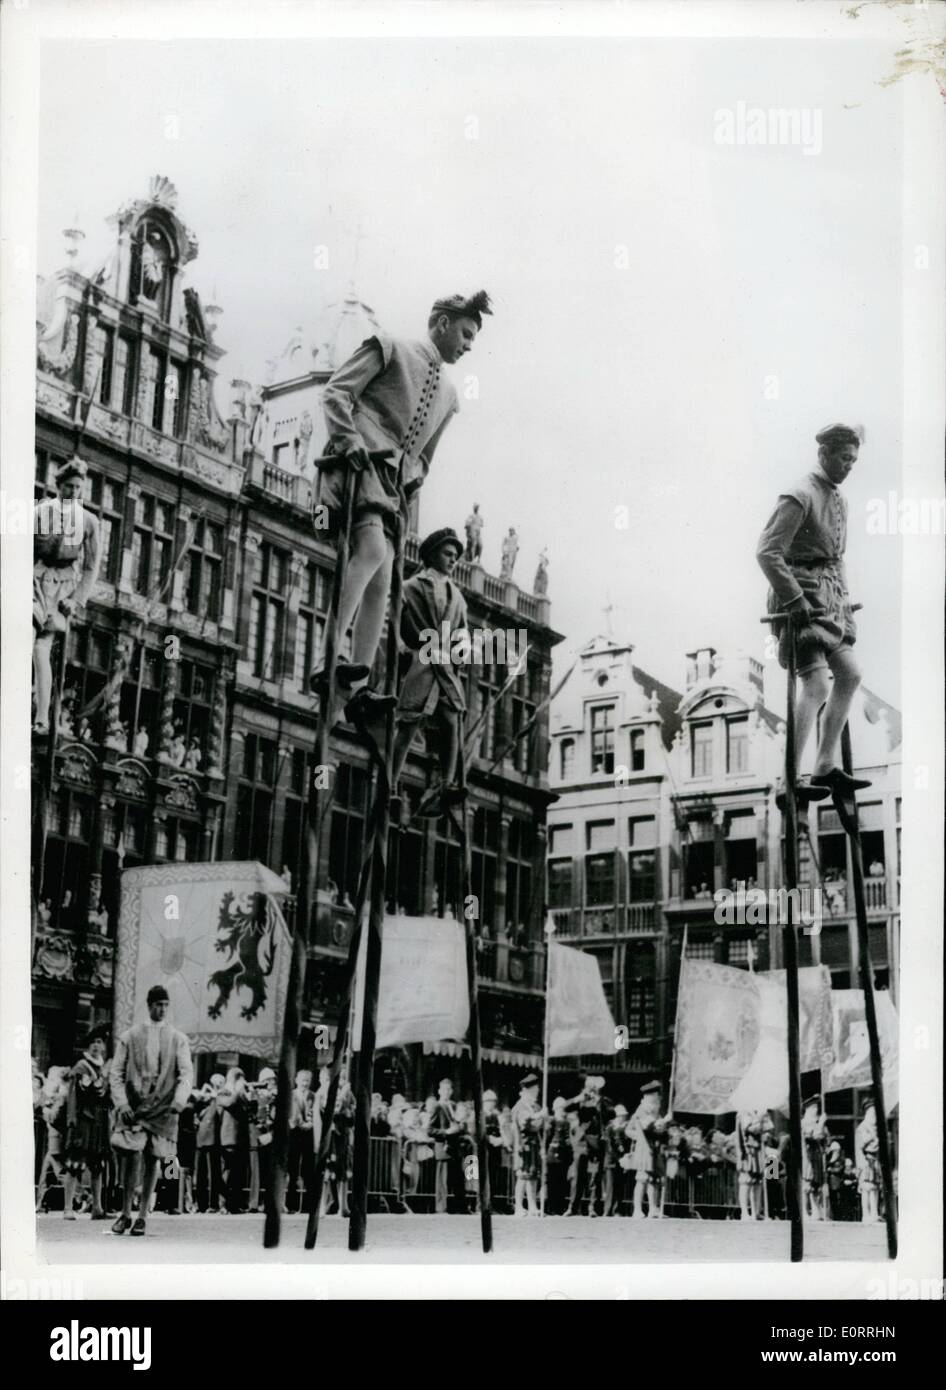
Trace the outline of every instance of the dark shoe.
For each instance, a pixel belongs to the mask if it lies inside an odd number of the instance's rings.
[[[144,1236],[146,1233],[146,1221],[144,1217],[139,1216],[132,1225],[130,1234],[133,1236]]]
[[[397,699],[393,696],[378,694],[364,687],[354,694],[344,706],[345,718],[352,724],[369,724],[384,718],[397,704]]]
[[[444,802],[443,789],[440,785],[428,789],[423,795],[414,814],[415,819],[440,819],[444,813]]]
[[[111,1228],[113,1234],[118,1235],[124,1234],[132,1224],[131,1218],[122,1213],[115,1221]]]
[[[810,803],[826,799],[830,794],[829,788],[807,782],[801,782],[796,785],[795,794],[796,807],[802,812]],[[785,791],[783,790],[776,795],[776,807],[784,814],[787,808]]]
[[[441,798],[445,807],[458,806],[463,804],[466,800],[468,796],[468,789],[464,786],[452,786],[441,791]]]
[[[102,1211],[103,1212],[92,1212],[91,1216],[91,1220],[95,1221],[100,1220],[106,1220],[108,1215],[106,1212]]]
[[[357,681],[367,679],[370,673],[370,668],[363,664],[358,664],[339,661],[335,668],[335,681],[341,688],[349,688]],[[308,683],[310,692],[317,694],[321,693],[325,686],[327,673],[323,667],[310,672]]]
[[[813,787],[825,787],[834,795],[849,799],[859,790],[863,790],[871,787],[872,783],[867,780],[854,778],[841,769],[836,767],[825,773],[813,774],[810,780]]]

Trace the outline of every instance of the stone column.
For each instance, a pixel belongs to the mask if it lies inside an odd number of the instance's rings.
[[[131,481],[127,486],[124,512],[123,547],[121,552],[118,585],[119,591],[129,595],[133,592],[133,578],[132,571],[134,528],[137,503],[142,491],[140,484]]]
[[[175,571],[172,582],[172,586],[168,601],[169,612],[182,611],[185,606],[185,578],[187,563],[186,558]],[[183,504],[178,507],[177,516],[177,554],[186,542],[191,528],[192,510],[188,505]]]
[[[725,813],[716,807],[713,812],[714,866],[714,891],[728,886],[725,880]]]

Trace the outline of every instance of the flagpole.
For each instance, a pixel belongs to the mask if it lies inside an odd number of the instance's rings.
[[[673,1109],[673,1097],[675,1078],[677,1042],[677,1029],[680,1005],[679,996],[679,976],[678,983],[677,997],[673,1035],[673,1043],[666,1115],[672,1117]],[[685,923],[682,941],[680,972],[681,976],[685,958],[688,936],[688,923]],[[663,1218],[667,1182],[665,1178],[661,1186],[660,1203],[660,1214]]]
[[[544,929],[547,938],[546,945],[545,980],[545,1013],[544,1020],[543,1053],[542,1104],[543,1111],[548,1112],[548,1082],[550,1041],[549,1014],[549,995],[552,947],[555,928],[554,920],[549,915]],[[540,1194],[540,1216],[544,1218],[547,1189],[547,1133],[542,1144],[542,1180]]]

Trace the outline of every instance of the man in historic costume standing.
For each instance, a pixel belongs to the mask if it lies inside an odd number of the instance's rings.
[[[451,663],[452,638],[461,635],[468,642],[466,605],[461,590],[450,577],[463,549],[454,530],[445,527],[430,534],[420,545],[421,570],[404,585],[400,636],[412,659],[400,686],[392,784],[396,786],[410,747],[417,732],[431,726],[434,733],[437,757],[432,783],[416,814],[439,819],[447,805],[455,804],[463,797],[463,790],[455,785],[460,744],[460,719],[466,708],[463,684],[458,668]]]
[[[169,996],[165,987],[156,984],[147,992],[148,1021],[134,1026],[119,1037],[110,1074],[111,1098],[117,1116],[111,1144],[122,1156],[123,1211],[111,1228],[119,1236],[131,1227],[131,1235],[144,1236],[146,1229],[146,1218],[157,1180],[159,1162],[176,1156],[178,1117],[189,1099],[193,1076],[190,1047],[187,1037],[168,1022]],[[141,1193],[138,1218],[132,1222],[136,1161],[140,1153],[143,1160]]]
[[[36,508],[34,524],[33,614],[34,643],[33,648],[35,709],[34,732],[43,735],[49,731],[49,708],[52,691],[52,646],[57,634],[63,632],[72,613],[87,602],[98,576],[101,556],[101,544],[98,518],[81,502],[87,471],[84,461],[75,457],[60,468],[56,475],[57,499],[44,499]]]
[[[488,1089],[483,1092],[483,1124],[487,1147],[487,1159],[490,1183],[490,1191],[493,1209],[497,1211],[497,1201],[506,1196],[502,1189],[503,1154],[506,1146],[503,1134],[497,1094],[494,1090]]]
[[[882,1178],[880,1169],[876,1109],[872,1097],[866,1097],[862,1103],[862,1118],[855,1131],[854,1143],[858,1188],[861,1198],[861,1220],[866,1223],[881,1220],[879,1200]]]
[[[764,1175],[763,1126],[761,1114],[753,1109],[737,1113],[734,1135],[734,1153],[736,1162],[738,1191],[741,1220],[758,1220],[763,1214],[762,1186]]]
[[[812,1096],[804,1102],[802,1122],[803,1156],[803,1177],[807,1214],[814,1220],[824,1220],[823,1203],[826,1169],[825,1151],[829,1136],[825,1118],[821,1112],[820,1096]]]
[[[820,710],[825,709],[810,788],[801,787],[806,800],[816,800],[834,790],[848,796],[871,783],[850,777],[840,766],[839,740],[862,675],[853,654],[856,633],[844,566],[847,529],[847,503],[839,489],[856,462],[864,431],[840,424],[823,429],[815,438],[819,447],[816,467],[805,478],[781,494],[756,548],[758,561],[770,584],[768,612],[789,612],[796,627],[797,672],[802,683],[795,724],[797,766]],[[784,623],[778,626],[780,664],[787,666],[787,636]]]
[[[621,1162],[630,1154],[631,1140],[627,1132],[628,1110],[622,1103],[615,1106],[613,1118],[606,1125],[605,1136],[604,1210],[605,1216],[620,1215],[625,1195],[627,1164]]]
[[[659,1217],[661,1213],[657,1193],[661,1143],[668,1121],[660,1116],[662,1087],[660,1081],[652,1080],[639,1088],[642,1099],[627,1124],[627,1133],[631,1143],[631,1169],[635,1174],[633,1218],[644,1218],[644,1198],[646,1193],[647,1203],[647,1217]]]
[[[429,316],[427,337],[416,341],[399,341],[379,332],[364,342],[349,360],[334,372],[322,394],[328,437],[327,452],[339,461],[322,468],[318,501],[329,508],[336,530],[339,523],[346,467],[356,472],[350,554],[339,603],[337,629],[340,639],[354,621],[351,661],[338,663],[336,677],[339,692],[350,699],[348,714],[382,714],[388,706],[387,697],[368,690],[367,682],[383,629],[396,549],[407,522],[407,503],[423,484],[440,438],[459,407],[456,389],[442,374],[443,364],[454,364],[472,348],[485,314],[492,312],[485,290],[469,296],[457,295],[435,301]],[[370,460],[369,454],[390,451],[388,461]],[[309,682],[317,690],[322,672],[314,670]]]
[[[435,1170],[435,1210],[439,1213],[447,1212],[452,1204],[455,1214],[466,1214],[465,1181],[462,1168],[463,1126],[457,1116],[456,1105],[452,1098],[453,1092],[452,1082],[447,1078],[442,1078],[438,1087],[438,1096],[430,1112],[427,1133],[434,1144]]]
[[[91,1179],[93,1220],[105,1219],[106,1213],[103,1203],[103,1178],[110,1154],[109,1113],[110,1108],[107,1054],[107,1031],[102,1027],[96,1027],[85,1037],[83,1055],[70,1070],[66,1112],[63,1168],[66,1174],[64,1185],[64,1218],[73,1220],[76,1188],[85,1168]]]
[[[532,1072],[519,1082],[520,1097],[511,1111],[514,1139],[513,1155],[515,1178],[514,1203],[514,1216],[526,1216],[526,1201],[530,1215],[539,1215],[538,1189],[541,1178],[542,1160],[542,1142],[545,1114],[538,1101],[539,1078]]]
[[[606,1126],[608,1117],[608,1103],[603,1095],[604,1079],[596,1076],[586,1074],[583,1078],[583,1090],[579,1095],[566,1102],[565,1111],[576,1115],[576,1123],[573,1138],[574,1166],[568,1216],[581,1215],[581,1207],[587,1193],[588,1199],[588,1216],[599,1215],[597,1208],[601,1197]]]

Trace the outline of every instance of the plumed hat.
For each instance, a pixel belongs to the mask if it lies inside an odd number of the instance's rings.
[[[453,529],[448,526],[434,531],[425,538],[420,545],[419,552],[420,559],[424,564],[428,563],[440,547],[449,542],[456,547],[458,555],[462,556],[464,549],[463,544]]]
[[[476,324],[478,329],[482,327],[482,315],[493,315],[488,293],[483,289],[469,296],[458,294],[436,300],[431,309],[431,314],[444,312],[456,317],[470,317]]]
[[[56,483],[61,483],[72,477],[83,479],[87,478],[88,470],[85,462],[77,454],[58,468],[56,472]]]

